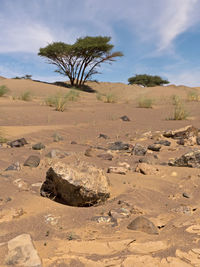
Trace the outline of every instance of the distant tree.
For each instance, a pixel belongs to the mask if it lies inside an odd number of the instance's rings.
[[[144,74],[139,74],[141,75],[136,75],[132,77],[131,76],[128,80],[129,84],[134,84],[141,85],[145,87],[150,87],[162,85],[167,84],[170,82],[167,80],[162,79],[160,76],[155,76]]]
[[[87,80],[91,79],[91,76],[98,73],[97,69],[102,63],[115,61],[115,58],[123,56],[122,52],[111,52],[114,46],[109,43],[112,37],[101,37],[103,36],[91,37],[87,36],[87,37],[77,39],[74,44],[68,44],[61,42],[55,42],[46,46],[46,47],[40,49],[38,55],[48,59],[48,63],[55,65],[57,67],[56,72],[57,72],[68,77],[72,86],[74,85],[80,88]]]

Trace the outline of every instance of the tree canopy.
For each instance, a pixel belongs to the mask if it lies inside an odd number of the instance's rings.
[[[136,75],[132,77],[131,76],[128,80],[129,84],[135,84],[140,85],[146,87],[150,87],[162,85],[167,84],[170,82],[167,80],[162,79],[161,77],[156,75],[156,76],[149,75],[145,74],[139,74],[141,75]]]
[[[104,37],[100,36],[94,37],[87,36],[83,38],[78,38],[74,44],[68,44],[61,42],[55,42],[46,46],[46,47],[40,49],[38,55],[48,59],[48,63],[55,65],[57,67],[56,72],[57,72],[68,77],[72,86],[74,85],[78,87],[82,86],[87,80],[91,79],[92,75],[100,73],[97,69],[103,62],[110,63],[116,60],[114,58],[123,56],[122,52],[111,52],[114,46],[109,43],[112,37]]]

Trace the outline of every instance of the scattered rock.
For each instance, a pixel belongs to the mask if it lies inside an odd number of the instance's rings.
[[[136,218],[128,225],[128,227],[127,228],[131,230],[140,231],[150,234],[158,234],[158,230],[154,224],[148,219],[146,217],[140,216]]]
[[[29,186],[28,183],[27,183],[21,179],[17,179],[13,181],[13,184],[18,187],[20,191],[28,191],[29,190]]]
[[[46,175],[46,179],[42,186],[40,191],[42,196],[51,198],[58,202],[69,205],[74,206],[90,206],[106,200],[110,196],[109,183],[108,179],[105,175],[102,169],[100,169],[92,165],[90,165],[84,162],[77,162],[75,165],[68,166],[63,163],[58,163],[53,166],[48,170]]]
[[[129,150],[130,146],[129,144],[124,143],[120,141],[118,141],[114,143],[107,149],[114,150]]]
[[[109,139],[109,137],[107,135],[103,134],[100,133],[98,137],[98,138]]]
[[[37,267],[42,267],[42,264],[37,252],[34,247],[31,238],[32,237],[28,234],[23,234],[16,237],[9,241],[8,242],[8,254],[6,257],[5,263],[8,265],[19,266],[24,267],[22,266]]]
[[[177,207],[172,209],[171,211],[178,213],[187,214],[189,215],[193,213],[196,209],[195,207],[194,209],[188,206],[182,205],[181,205]]]
[[[129,117],[125,115],[119,118],[123,121],[127,121],[126,122],[130,121]]]
[[[39,157],[35,155],[31,155],[31,157],[30,155],[26,161],[25,160],[24,166],[34,167],[38,167],[40,163],[40,158]]]
[[[197,146],[198,145],[200,145],[200,139],[199,135],[196,139]]]
[[[200,150],[194,150],[190,152],[188,152],[186,153],[179,158],[178,158],[174,160],[169,161],[169,165],[172,166],[185,167],[200,168]]]
[[[99,223],[108,223],[112,222],[112,218],[109,216],[95,216],[90,219],[93,221],[95,221]]]
[[[149,145],[148,148],[149,150],[156,151],[156,152],[160,151],[161,147],[161,145],[159,144],[151,144],[153,145]]]
[[[166,146],[170,146],[171,144],[171,142],[167,140],[158,140],[160,141],[156,141],[155,144],[158,144]]]
[[[53,137],[53,141],[56,142],[62,141],[63,139],[64,138],[57,133],[54,133]]]
[[[126,175],[127,171],[127,168],[123,167],[109,167],[107,171],[107,173],[113,173],[117,174]]]
[[[130,215],[131,214],[129,210],[125,208],[121,208],[117,209],[108,211],[110,212],[107,214],[117,220],[118,219],[128,218]]]
[[[9,146],[14,147],[21,147],[25,145],[26,144],[28,144],[25,138],[20,138],[22,139],[18,139],[7,143]]]
[[[145,155],[147,151],[146,147],[143,146],[139,144],[136,144],[133,149],[132,152],[132,154],[139,156],[144,156]]]
[[[171,130],[164,132],[163,136],[170,138],[177,139],[182,139],[180,138],[187,139],[192,136],[198,136],[198,129],[190,125],[188,126],[186,126],[186,127],[175,130]]]
[[[159,172],[158,168],[157,168],[146,163],[139,163],[136,168],[135,171],[136,172],[143,173],[141,174],[148,175],[154,175],[158,174],[158,170]]]
[[[41,150],[45,148],[45,145],[41,143],[38,143],[32,146],[33,151],[34,150]]]
[[[112,155],[108,153],[103,153],[105,154],[100,154],[96,156],[104,160],[109,160],[110,162],[113,158],[113,156]]]
[[[191,198],[190,197],[185,191],[182,195],[183,195],[183,197],[187,198]]]
[[[19,162],[17,162],[13,164],[6,168],[5,171],[20,171],[21,169]]]

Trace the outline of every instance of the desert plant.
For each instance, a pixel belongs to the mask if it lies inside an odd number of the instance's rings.
[[[9,89],[6,87],[8,86],[2,85],[0,87],[0,97],[4,96],[5,94],[9,92]]]
[[[196,92],[198,91],[193,91],[195,90],[188,92],[187,96],[187,100],[190,101],[199,101],[200,99],[200,97],[198,93]]]
[[[30,91],[26,91],[22,93],[21,94],[19,98],[21,100],[26,101],[30,101],[32,99],[31,92]]]
[[[104,101],[103,99],[104,103],[115,103],[117,100],[116,96],[112,93],[107,93],[104,97]]]
[[[49,97],[45,99],[45,104],[52,107],[56,107],[55,108],[56,111],[60,111],[63,112],[65,110],[67,101],[68,101],[67,97],[61,93],[57,93],[56,95]]]
[[[141,75],[136,75],[132,77],[129,78],[128,81],[129,84],[135,84],[140,85],[146,87],[160,86],[161,85],[167,84],[170,82],[167,80],[162,79],[160,76],[155,76],[144,74],[139,74]]]
[[[77,101],[78,97],[79,99],[80,93],[79,92],[73,89],[69,91],[64,97],[69,101]]]
[[[96,95],[96,99],[100,101],[103,101],[103,94],[98,92]]]
[[[148,98],[143,96],[143,97],[138,98],[138,107],[141,108],[152,108],[154,100],[152,98]]]
[[[173,95],[171,96],[172,104],[176,106],[177,105],[178,105],[182,102],[181,98],[177,95]]]
[[[189,114],[187,110],[186,110],[182,100],[179,96],[175,95],[174,95],[170,98],[172,98],[172,103],[174,106],[174,113],[172,118],[169,119],[173,120],[185,120],[188,116]]]

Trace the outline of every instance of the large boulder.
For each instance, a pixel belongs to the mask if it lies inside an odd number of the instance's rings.
[[[189,152],[188,152],[184,154],[180,157],[175,159],[175,160],[169,162],[169,165],[173,166],[184,167],[195,167],[200,168],[200,150],[194,150]]]
[[[92,165],[90,165],[84,162],[78,162],[73,165],[67,165],[60,162],[49,168],[46,174],[46,179],[41,188],[41,196],[48,197],[56,201],[67,205],[76,206],[90,206],[106,200],[110,196],[109,185],[109,181],[102,169],[100,169]]]
[[[187,139],[193,136],[198,136],[198,134],[199,130],[195,127],[191,125],[187,126],[186,127],[175,130],[171,130],[164,132],[163,136],[168,138],[179,139]]]

